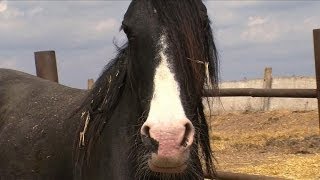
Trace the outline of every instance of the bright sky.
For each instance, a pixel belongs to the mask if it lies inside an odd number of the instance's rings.
[[[60,83],[69,86],[79,88],[86,88],[88,78],[97,78],[106,63],[115,56],[114,39],[121,45],[125,40],[124,34],[118,31],[122,20],[130,1],[15,1],[8,1],[0,0],[0,68],[8,68],[20,70],[35,75],[34,51],[51,50],[56,50]],[[314,76],[314,63],[312,30],[320,27],[320,1],[205,1],[207,6],[220,56],[221,72],[221,80],[224,81],[259,78],[263,76],[264,67],[268,66],[273,67],[273,76]]]

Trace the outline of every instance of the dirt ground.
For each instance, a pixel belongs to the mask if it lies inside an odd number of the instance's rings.
[[[278,177],[290,179],[320,179],[320,140],[318,115],[317,111],[270,111],[268,112],[256,112],[230,113],[212,117],[211,122],[212,134],[211,132],[212,144],[216,159],[216,166],[218,170]]]

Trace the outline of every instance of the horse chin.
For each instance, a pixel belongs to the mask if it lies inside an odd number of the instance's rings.
[[[172,167],[163,166],[159,166],[152,162],[152,160],[149,160],[148,163],[148,165],[151,171],[159,173],[171,174],[175,174],[182,173],[187,169],[187,165],[186,163],[182,163],[182,164]]]
[[[187,168],[187,160],[189,157],[189,152],[187,151],[184,152],[180,154],[176,154],[175,156],[162,156],[158,154],[154,153],[152,153],[151,157],[148,161],[148,165],[151,171],[159,173],[172,174],[176,174],[183,173]]]

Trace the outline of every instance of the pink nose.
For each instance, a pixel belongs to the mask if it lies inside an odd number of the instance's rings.
[[[182,119],[177,121],[173,120],[164,122],[147,120],[143,125],[141,129],[142,140],[149,150],[153,151],[151,162],[155,167],[160,168],[173,168],[178,167],[184,164],[187,159],[189,155],[189,149],[193,142],[194,136],[194,127],[191,122],[187,119]],[[149,164],[150,167],[150,161]]]

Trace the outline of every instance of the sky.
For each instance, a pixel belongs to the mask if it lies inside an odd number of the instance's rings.
[[[130,2],[125,0],[108,1],[37,1],[0,0],[0,68],[8,68],[22,71],[35,75],[34,51],[54,50],[56,54],[59,79],[60,83],[72,87],[85,89],[87,85],[87,79],[91,78],[96,79],[100,74],[103,68],[116,54],[114,43],[120,45],[126,42],[125,34],[119,31],[123,16]],[[215,42],[218,48],[220,63],[220,77],[222,82],[247,79],[254,79],[263,77],[264,67],[273,67],[273,76],[314,76],[314,59],[312,29],[320,28],[320,1],[218,1],[208,0],[205,1],[214,34]]]

